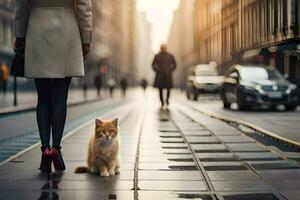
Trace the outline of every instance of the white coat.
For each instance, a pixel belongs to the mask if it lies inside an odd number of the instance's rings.
[[[60,78],[78,76],[83,76],[84,74],[82,43],[91,43],[92,37],[92,7],[91,0],[16,0],[15,33],[17,37],[26,38],[25,53],[25,77],[30,78]]]

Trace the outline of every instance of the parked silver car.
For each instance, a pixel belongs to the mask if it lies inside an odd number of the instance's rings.
[[[223,77],[218,74],[218,71],[216,66],[209,64],[201,64],[194,66],[189,69],[189,74],[187,78],[186,87],[187,98],[197,100],[199,94],[202,93],[219,93],[219,89],[222,82]]]

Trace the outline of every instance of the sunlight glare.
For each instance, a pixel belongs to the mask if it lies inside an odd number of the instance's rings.
[[[152,31],[151,35],[152,41],[152,51],[157,52],[159,48],[160,44],[166,42],[168,38],[169,32],[171,25],[173,16],[173,12],[178,8],[180,1],[181,0],[137,0],[137,9],[140,11],[145,11],[147,15],[147,17],[152,26]]]

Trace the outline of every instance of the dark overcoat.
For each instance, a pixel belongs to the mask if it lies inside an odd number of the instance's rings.
[[[173,87],[172,76],[172,74],[176,67],[176,61],[173,55],[169,53],[165,52],[161,52],[157,54],[154,59],[152,65],[153,69],[156,73],[154,84],[154,87],[162,89],[168,89]]]

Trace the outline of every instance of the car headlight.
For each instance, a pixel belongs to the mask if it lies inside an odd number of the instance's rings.
[[[194,81],[193,83],[194,87],[198,88],[202,86],[201,85],[199,82]]]
[[[287,90],[286,91],[287,94],[290,94],[293,90],[297,89],[297,86],[294,84],[290,84]]]
[[[255,91],[256,89],[256,87],[257,85],[253,83],[246,81],[241,80],[240,83],[240,85],[246,89],[246,90]]]
[[[294,84],[290,84],[289,87],[290,90],[293,90],[297,89],[297,86]]]
[[[264,92],[264,91],[261,86],[262,85],[256,85],[255,88],[259,93],[263,94]]]
[[[247,85],[243,85],[244,88],[248,90],[255,91],[256,90],[255,86]]]
[[[244,84],[243,82],[242,86],[247,90],[261,93],[262,95],[264,92],[261,87],[262,86],[250,83],[246,83]]]

